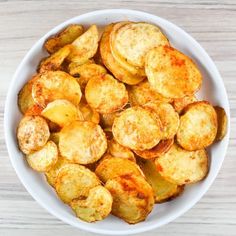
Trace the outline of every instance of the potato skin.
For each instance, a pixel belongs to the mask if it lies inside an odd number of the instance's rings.
[[[217,116],[217,124],[218,122],[217,132],[215,140],[215,142],[219,141],[223,139],[227,132],[227,125],[228,121],[226,113],[224,109],[224,108],[217,106],[214,107],[214,108],[216,112]]]
[[[139,222],[144,221],[153,208],[154,202],[154,198],[153,191],[151,187],[145,180],[142,176],[140,176],[133,174],[127,174],[108,180],[105,186],[110,192],[113,198],[112,214],[122,219],[130,224],[134,224]]]

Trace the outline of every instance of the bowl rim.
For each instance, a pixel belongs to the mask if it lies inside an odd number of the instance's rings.
[[[57,218],[70,225],[83,230],[90,232],[99,234],[114,235],[127,235],[149,231],[169,223],[185,213],[197,203],[207,191],[210,187],[218,174],[223,162],[226,155],[227,149],[229,144],[230,130],[230,109],[228,97],[222,78],[216,66],[213,61],[202,46],[189,34],[185,32],[182,28],[163,18],[147,12],[135,10],[120,8],[122,9],[108,9],[92,11],[76,16],[65,21],[59,24],[50,30],[43,36],[33,44],[33,45],[23,58],[17,68],[13,76],[8,89],[5,103],[4,116],[4,127],[5,139],[7,148],[11,163],[18,177],[25,188],[36,201],[45,209],[51,214]],[[112,13],[114,12],[122,14],[128,14],[130,13],[142,17],[142,16],[164,22],[171,27],[173,27],[185,35],[186,38],[192,42],[208,61],[213,69],[215,74],[219,77],[222,83],[222,89],[225,95],[225,100],[227,108],[225,107],[228,117],[228,129],[227,134],[225,137],[225,144],[222,149],[221,154],[222,154],[222,158],[219,164],[215,170],[212,178],[208,180],[207,184],[202,188],[201,192],[197,195],[190,201],[180,210],[175,212],[169,217],[161,222],[154,223],[137,229],[133,228],[127,229],[129,230],[114,231],[106,229],[99,229],[91,227],[90,228],[90,224],[86,225],[81,224],[80,226],[72,222],[49,206],[32,190],[31,185],[26,183],[23,176],[17,166],[11,153],[11,146],[16,144],[11,143],[10,133],[8,129],[9,123],[7,118],[10,113],[10,105],[11,107],[10,98],[12,97],[12,93],[17,77],[18,73],[21,71],[23,66],[30,56],[32,52],[34,52],[38,45],[48,37],[54,32],[59,30],[77,19],[87,17]]]

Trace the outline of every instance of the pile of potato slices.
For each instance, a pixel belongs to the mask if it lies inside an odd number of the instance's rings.
[[[100,39],[97,25],[91,25],[86,31],[82,25],[69,25],[59,33],[46,40],[44,47],[50,55],[42,59],[35,74],[26,83],[20,91],[18,97],[18,104],[23,117],[20,121],[17,130],[17,137],[20,150],[25,154],[25,159],[31,168],[44,174],[48,183],[54,188],[59,198],[71,207],[78,218],[87,222],[101,221],[111,213],[130,224],[134,224],[145,220],[156,204],[168,201],[180,195],[184,190],[184,186],[200,181],[205,178],[209,170],[207,148],[214,143],[223,139],[227,131],[227,117],[224,109],[218,106],[214,107],[207,101],[199,101],[195,94],[200,89],[202,82],[202,75],[194,61],[173,47],[158,26],[149,23],[124,21],[110,24],[104,28]]]

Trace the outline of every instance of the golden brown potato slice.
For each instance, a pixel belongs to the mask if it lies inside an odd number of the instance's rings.
[[[66,100],[62,99],[58,99],[51,102],[50,102],[42,112],[42,116],[55,123],[62,127],[76,120],[84,120],[82,113],[77,107],[70,102]]]
[[[27,110],[26,111],[24,115],[27,116],[40,116],[43,110],[43,108],[37,104],[35,104],[32,106]]]
[[[191,96],[186,96],[182,98],[174,99],[172,103],[173,106],[177,113],[178,112],[180,114],[186,106],[198,100],[197,99],[195,96],[196,95],[189,95]]]
[[[50,54],[55,52],[57,51],[64,46],[71,43],[78,37],[83,33],[83,27],[80,25],[72,24],[70,25],[69,25],[58,34],[55,35],[46,40],[45,44],[44,45],[45,48]]]
[[[190,95],[194,94],[200,87],[202,83],[202,76],[199,70],[194,62],[188,57],[176,49],[166,45],[164,46],[160,46],[149,51],[146,56],[145,69],[146,74],[149,82],[152,88],[163,96],[170,98],[181,98]]]
[[[58,145],[59,144],[60,132],[53,132],[51,133],[50,134],[50,138],[48,138],[54,142],[54,143]]]
[[[94,56],[96,52],[98,47],[98,43],[99,37],[98,30],[96,25],[92,25],[89,29],[76,39],[75,39],[71,45],[73,46],[70,54],[68,58],[69,61],[71,61],[75,62],[79,64],[84,64],[86,61]]]
[[[115,78],[123,82],[124,83],[132,85],[136,84],[142,81],[145,77],[140,75],[135,75],[131,73],[121,66],[114,58],[111,51],[110,42],[110,34],[113,27],[113,24],[109,24],[105,29],[102,36],[100,43],[100,52],[103,63],[109,71],[111,71]]]
[[[175,143],[169,150],[168,152],[155,159],[155,164],[158,170],[162,177],[169,181],[178,185],[188,184],[197,182],[203,179],[207,175],[208,171],[208,159],[207,152],[203,149],[195,151],[188,151],[183,149]]]
[[[169,103],[162,102],[155,100],[157,101],[152,101],[145,104],[144,106],[149,108],[153,110],[159,117],[163,128],[162,139],[170,139],[174,137],[177,132],[179,125],[179,115]]]
[[[164,35],[158,27],[149,23],[141,22],[133,22],[129,24],[126,24],[119,28],[115,34],[114,39],[112,45],[116,53],[122,58],[132,65],[136,66],[140,68],[144,68],[145,56],[149,50],[155,47],[162,45],[169,45],[168,39]]]
[[[22,152],[26,154],[29,154],[33,152],[38,150],[45,145],[49,138],[50,134],[48,125],[44,118],[43,118],[39,116],[26,116],[21,119],[21,120],[18,126],[17,131],[17,136],[19,147]]]
[[[110,213],[111,212],[113,199],[110,193],[105,187],[101,186],[98,186],[91,189],[90,190],[88,196],[85,200],[75,199],[70,203],[71,208],[75,211],[76,216],[82,220],[88,222],[93,222],[102,220],[106,218]]]
[[[26,155],[26,159],[30,167],[35,170],[39,172],[45,172],[50,170],[56,163],[58,159],[58,152],[57,145],[52,141],[48,141],[41,149],[30,154]]]
[[[161,122],[158,116],[153,112],[146,108],[141,107],[137,106],[135,107],[131,107],[120,113],[119,117],[115,118],[112,128],[113,135],[116,141],[122,145],[131,149],[138,150],[143,150],[152,148],[158,144],[162,136],[162,127]]]
[[[150,86],[149,82],[146,80],[136,85],[131,86],[127,86],[127,88],[129,96],[129,101],[132,106],[141,105],[143,105],[150,101],[159,100],[165,102],[171,102],[171,99],[167,98],[165,98],[160,94],[153,90]]]
[[[87,103],[84,102],[80,102],[79,106],[79,110],[80,110],[85,121],[90,121],[94,123],[99,124],[100,120],[100,116],[98,112],[94,109],[90,107]]]
[[[103,183],[104,181],[104,183],[110,179],[112,179],[115,177],[126,174],[134,174],[143,176],[142,172],[137,164],[127,159],[116,157],[110,157],[106,158],[106,155],[105,157],[98,165],[95,171],[96,175],[100,178]]]
[[[177,134],[177,142],[185,149],[190,151],[202,149],[212,144],[216,136],[217,130],[217,117],[216,113],[214,109],[208,102],[204,101],[195,102],[187,106],[184,113],[180,118],[180,123],[179,128]]]
[[[155,146],[153,148],[146,150],[141,150],[143,151],[138,150],[134,150],[135,153],[139,156],[145,159],[152,159],[157,157],[165,153],[170,149],[174,142],[174,141],[173,137],[172,139],[162,140]]]
[[[80,85],[78,84],[77,80],[65,72],[61,71],[48,71],[46,72],[41,74],[38,79],[34,82],[32,89],[32,95],[35,102],[42,107],[46,107],[47,104],[57,99],[65,99],[71,102],[75,105],[78,105],[80,101],[82,94],[80,89]]]
[[[179,195],[184,190],[184,186],[180,186],[176,184],[170,182],[166,180],[161,176],[157,170],[155,165],[152,161],[148,160],[140,160],[138,163],[142,170],[145,176],[147,181],[151,186],[153,188],[155,200],[156,203],[160,203],[165,202],[171,200]]]
[[[105,113],[112,113],[117,111],[121,109],[127,104],[128,100],[128,93],[126,89],[124,84],[119,82],[112,76],[108,74],[107,74],[100,77],[94,77],[89,80],[86,87],[85,92],[85,96],[87,101],[89,105],[97,111],[104,114]]]
[[[101,127],[93,122],[83,121],[75,121],[62,128],[60,133],[59,148],[61,155],[73,162],[80,164],[89,164],[95,162],[102,157],[105,152],[107,148],[107,141],[104,133]]]
[[[133,224],[140,222],[146,219],[146,218],[153,208],[154,202],[154,195],[151,186],[147,183],[143,177],[133,174],[127,174],[108,180],[105,186],[110,192],[113,198],[112,213],[116,216],[122,219],[128,223]]]
[[[218,122],[217,132],[216,136],[215,141],[219,141],[223,139],[227,132],[227,121],[228,123],[227,116],[225,111],[222,107],[216,106],[214,108],[216,112],[217,116],[217,124]]]
[[[100,182],[96,175],[91,171],[83,166],[76,164],[67,164],[61,168],[60,169],[57,175],[55,187],[58,195],[62,201],[66,203],[70,203],[73,199],[82,199],[88,197],[90,189],[92,189],[92,188],[100,185]]]
[[[101,125],[104,129],[108,129],[107,128],[111,129],[114,122],[114,119],[119,116],[120,112],[121,111],[117,111],[117,112],[106,114],[101,114],[101,122],[100,120]]]

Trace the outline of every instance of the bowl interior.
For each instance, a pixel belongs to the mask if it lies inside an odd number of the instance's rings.
[[[210,164],[210,170],[208,175],[205,180],[199,183],[186,187],[183,195],[170,202],[156,205],[154,209],[145,222],[134,225],[130,225],[117,218],[110,216],[103,221],[92,224],[85,223],[76,218],[71,210],[58,199],[54,191],[46,182],[44,176],[30,169],[24,159],[22,154],[18,149],[16,137],[16,128],[21,117],[17,104],[17,94],[25,82],[34,74],[38,63],[42,57],[46,56],[46,52],[42,48],[43,43],[47,37],[57,32],[68,24],[77,23],[87,26],[91,24],[96,24],[101,28],[109,23],[124,20],[151,22],[159,26],[169,39],[172,45],[184,53],[190,56],[198,65],[202,73],[204,78],[202,87],[198,94],[199,98],[208,100],[214,105],[218,105],[224,107],[229,117],[229,106],[226,92],[221,78],[214,64],[201,46],[190,36],[178,27],[171,23],[163,19],[147,13],[122,9],[115,10],[106,10],[93,12],[79,16],[67,21],[56,27],[39,40],[31,49],[20,64],[16,72],[9,90],[5,110],[5,129],[6,141],[10,157],[13,165],[19,177],[26,188],[35,199],[45,208],[51,213],[65,222],[82,229],[98,233],[124,235],[141,232],[163,225],[178,217],[194,205],[202,196],[207,190],[215,178],[223,161],[228,143],[229,137],[229,132],[223,141],[213,145],[209,148]]]

